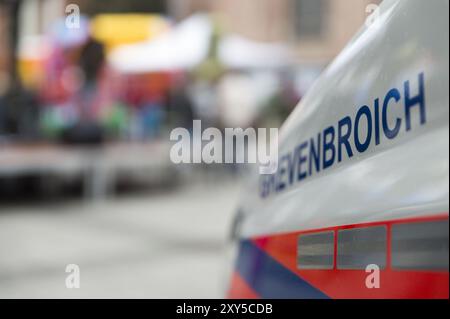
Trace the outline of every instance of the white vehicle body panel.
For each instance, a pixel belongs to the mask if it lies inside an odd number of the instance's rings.
[[[263,199],[261,194],[261,176],[255,174],[252,178],[240,208],[243,215],[239,229],[241,238],[335,226],[448,213],[449,205],[449,27],[449,2],[444,0],[418,1],[389,0],[382,3],[378,22],[363,29],[324,72],[285,123],[280,132],[279,157],[291,152],[303,141],[315,137],[327,127],[336,125],[343,117],[350,116],[354,122],[356,113],[361,106],[366,105],[373,111],[375,99],[379,98],[381,104],[389,89],[396,88],[401,92],[401,99],[396,103],[392,100],[388,113],[388,124],[393,127],[397,118],[402,119],[400,130],[395,138],[389,139],[382,133],[378,145],[372,141],[365,152],[359,154],[352,138],[350,142],[355,156],[350,158],[344,151],[342,161],[305,179],[295,183],[279,192],[273,192]],[[426,122],[422,124],[418,105],[411,108],[411,130],[405,130],[404,83],[409,80],[411,97],[419,93],[419,74],[423,74],[426,109]],[[368,128],[367,121],[360,121],[359,134],[364,137]]]

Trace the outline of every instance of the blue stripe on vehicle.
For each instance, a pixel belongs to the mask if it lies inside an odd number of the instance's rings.
[[[329,298],[328,296],[302,279],[291,271],[280,264],[250,240],[242,240],[240,246],[239,254],[238,256],[236,269],[242,277],[250,286],[255,292],[263,298],[273,299],[278,298],[283,298],[292,299],[296,298],[319,299]]]

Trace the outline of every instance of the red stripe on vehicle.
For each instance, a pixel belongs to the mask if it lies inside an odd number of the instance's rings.
[[[231,299],[258,299],[259,297],[246,282],[237,272],[234,272],[232,276],[230,287],[227,298]]]
[[[390,268],[391,256],[391,237],[390,233],[391,225],[397,223],[408,223],[443,220],[448,219],[448,213],[432,216],[394,220],[348,225],[311,230],[254,238],[253,242],[279,263],[313,286],[332,298],[449,298],[449,271],[395,270]],[[335,239],[334,270],[297,270],[297,239],[300,234],[328,231],[334,231],[336,236],[337,230],[380,225],[386,225],[388,230],[387,268],[380,270],[380,288],[368,289],[364,283],[369,274],[362,270],[338,270],[336,262],[337,250],[337,243]]]

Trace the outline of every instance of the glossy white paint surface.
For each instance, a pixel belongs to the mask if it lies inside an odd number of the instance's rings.
[[[347,114],[353,118],[360,107],[367,104],[372,109],[375,98],[383,99],[389,89],[396,87],[403,93],[403,81],[410,81],[413,95],[418,89],[418,74],[424,72],[427,122],[420,126],[418,108],[412,110],[412,130],[406,133],[404,124],[397,138],[389,140],[383,135],[379,146],[372,143],[367,151],[352,158],[344,157],[343,161],[282,191],[263,199],[259,194],[259,177],[255,172],[239,208],[244,216],[239,229],[242,238],[276,233],[374,221],[447,213],[449,207],[449,2],[445,0],[420,1],[388,0],[381,5],[381,15],[378,23],[363,29],[324,72],[287,120],[281,130],[279,156],[291,151],[304,140],[311,138],[328,126],[335,124]],[[390,107],[389,122],[393,123],[398,116],[404,117],[403,107]]]

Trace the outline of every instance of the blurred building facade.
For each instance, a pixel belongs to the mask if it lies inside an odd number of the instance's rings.
[[[379,0],[251,0],[244,1],[234,0],[168,0],[166,1],[130,1],[126,1],[126,7],[131,8],[136,7],[136,11],[142,10],[166,14],[179,20],[199,11],[214,12],[221,18],[226,28],[231,31],[256,40],[264,41],[290,43],[299,63],[311,63],[326,64],[339,52],[352,36],[364,22],[368,14],[366,10],[367,6],[372,3],[378,4]],[[64,6],[70,3],[78,3],[83,14],[93,14],[97,11],[108,11],[121,10],[120,5],[125,5],[123,1],[108,1],[107,7],[103,1],[76,0],[23,0],[20,38],[41,33],[47,28],[49,23],[64,15]],[[6,73],[8,51],[8,34],[7,30],[9,21],[5,8],[0,5],[0,72]]]
[[[256,40],[265,41],[290,43],[299,63],[314,63],[325,64],[338,54],[352,36],[362,26],[369,13],[365,10],[370,3],[378,4],[380,0],[248,0],[244,1],[234,0],[169,0],[170,5],[168,7],[174,17],[180,19],[198,11],[211,11],[216,13],[222,18],[225,25],[229,30]]]
[[[15,41],[17,48],[15,53],[19,56],[24,49],[24,44],[33,43],[30,38],[39,36],[43,34],[53,22],[64,15],[64,8],[65,2],[62,0],[4,0],[0,2],[0,93],[7,89],[11,74],[11,57],[13,54],[12,41]],[[19,10],[17,16],[13,16],[12,9],[12,4],[19,4]],[[14,36],[12,32],[14,25],[18,20],[18,32],[17,37],[13,40]],[[26,47],[31,52],[33,48]]]
[[[7,79],[7,71],[8,47],[8,42],[7,31],[8,19],[5,8],[2,6],[0,6],[0,94],[2,94],[5,89]]]
[[[11,58],[11,43],[10,30],[12,22],[9,15],[11,7],[10,4],[5,1],[0,1],[0,96],[8,89],[9,77],[10,70],[9,66]]]

